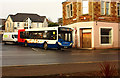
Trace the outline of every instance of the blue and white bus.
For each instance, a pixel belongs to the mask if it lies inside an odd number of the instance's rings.
[[[72,36],[72,31],[74,31],[70,28],[66,27],[45,27],[47,28],[35,29],[24,29],[18,30],[18,42],[24,44],[24,46],[32,46],[41,47],[45,49],[52,48],[59,48],[57,49],[66,48],[72,48],[73,43]]]

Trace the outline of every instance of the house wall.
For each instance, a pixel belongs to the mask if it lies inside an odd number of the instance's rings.
[[[63,25],[74,24],[72,23],[81,22],[93,21],[97,21],[112,22],[120,22],[120,17],[117,16],[117,3],[115,2],[111,2],[110,5],[110,15],[106,15],[105,13],[105,15],[101,15],[101,2],[89,2],[89,13],[87,14],[82,14],[82,3],[80,2],[76,3],[78,2],[66,2],[68,1],[64,2],[63,2],[62,6],[63,4]],[[66,5],[70,4],[71,3],[73,4],[73,16],[69,18],[67,18],[67,14],[66,11],[67,13],[66,9]]]
[[[10,16],[9,16],[5,23],[5,32],[13,32],[13,22]],[[10,24],[11,22],[11,26],[10,28]],[[7,26],[8,24],[8,28]]]
[[[20,29],[24,29],[24,24],[25,22],[14,22],[14,27],[18,29],[14,29],[14,32],[16,32]],[[19,27],[18,28],[18,23],[19,23]]]
[[[92,29],[91,34],[92,48],[95,49],[100,49],[104,48],[102,49],[109,48],[116,48],[120,47],[120,23],[118,27],[118,23],[103,22],[97,22],[93,21],[95,22],[80,22],[72,24],[67,25],[65,25],[74,29],[73,34],[73,43],[74,41],[73,46],[74,47],[77,45],[78,48],[81,48],[80,37],[80,32],[81,34],[80,29],[91,28]],[[100,38],[100,28],[112,28],[112,44],[108,45],[101,45],[100,42],[101,41]],[[75,30],[77,30],[77,36],[75,34]],[[77,38],[77,41],[75,41],[76,39]]]
[[[43,23],[35,22],[32,22],[32,28],[38,28],[37,25],[39,23],[39,28],[42,28],[43,27]]]
[[[93,3],[94,7],[94,11],[93,9],[94,13],[94,14],[93,18],[94,16],[94,21],[98,21],[111,22],[120,22],[120,19],[119,21],[120,17],[117,16],[117,3],[115,2],[110,2],[110,15],[106,15],[106,13],[104,15],[101,15],[101,2],[95,2]],[[105,8],[105,13],[106,11],[106,10]]]
[[[118,42],[119,40],[118,44],[119,48],[120,48],[120,22],[118,25],[118,33],[119,31],[118,36]]]
[[[93,44],[94,42],[94,47],[91,48],[118,48],[119,47],[118,44],[120,44],[120,41],[119,43],[120,39],[118,42],[118,37],[119,39],[118,31],[119,33],[118,28],[118,23],[114,23],[104,22],[93,22],[95,23],[94,26],[93,31],[94,31],[93,35],[94,33],[94,40]],[[112,44],[105,44],[107,45],[100,44],[100,28],[112,28]]]
[[[46,19],[46,17],[43,23],[43,27],[48,27],[48,23]]]
[[[94,22],[79,22],[77,23],[66,25],[66,26],[74,29],[73,34],[73,47],[75,47],[77,45],[78,48],[82,47],[80,45],[80,29],[86,28],[90,28],[93,29],[94,24]],[[94,36],[93,32],[94,34],[94,32],[92,29],[91,35],[92,33],[92,42],[94,38],[93,34]],[[93,41],[92,47],[94,47],[94,43]],[[76,34],[78,35],[75,35],[75,32],[76,32],[78,32]],[[74,30],[78,30],[76,31]],[[77,37],[77,41],[76,39]],[[76,40],[76,41],[75,42],[75,40]]]

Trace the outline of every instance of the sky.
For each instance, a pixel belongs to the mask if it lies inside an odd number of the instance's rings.
[[[0,19],[3,18],[1,19],[6,19],[9,14],[13,14],[13,15],[17,13],[33,13],[37,14],[41,16],[45,16],[49,19],[54,22],[57,22],[58,18],[62,18],[62,2],[67,1],[65,0],[0,0]]]

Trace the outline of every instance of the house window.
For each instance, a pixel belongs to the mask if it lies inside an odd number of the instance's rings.
[[[9,27],[9,24],[7,22],[7,27]]]
[[[110,13],[110,3],[108,2],[106,2],[106,15],[109,15]]]
[[[73,7],[72,3],[66,6],[67,8],[67,18],[69,18],[73,16]]]
[[[87,0],[83,0],[82,3],[82,10],[83,14],[88,14],[88,1]]]
[[[17,27],[19,27],[19,23],[17,23]]]
[[[105,2],[103,1],[101,1],[101,14],[104,15],[105,13],[105,7],[104,9],[105,5]]]
[[[73,16],[73,8],[71,3],[70,6],[70,16]]]
[[[39,23],[37,23],[37,28],[39,28]]]
[[[111,44],[112,42],[112,29],[110,28],[101,28],[101,34],[100,32],[101,36],[101,44]]]
[[[10,29],[11,27],[11,22],[10,24]]]
[[[118,12],[118,16],[120,16],[120,3],[118,3],[117,6]]]
[[[24,23],[24,26],[26,26],[26,23]]]
[[[69,5],[67,5],[67,16],[69,19],[70,16]]]

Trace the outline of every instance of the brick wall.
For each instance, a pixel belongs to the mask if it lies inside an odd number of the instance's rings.
[[[71,2],[66,2],[64,3],[63,4],[63,25],[71,24],[76,22],[78,21],[74,20],[76,18],[77,14],[77,8],[76,10],[77,7],[76,2],[73,2],[73,17],[69,18],[67,18],[66,11],[66,5],[70,3]]]
[[[120,22],[120,17],[117,16],[117,7],[116,2],[111,2],[110,4],[110,8],[111,10],[110,15],[101,15],[101,10],[100,12],[101,8],[101,2],[89,2],[89,14],[83,15],[82,14],[82,8],[81,4],[82,6],[81,2],[77,3],[78,2],[72,2],[73,4],[73,17],[69,18],[66,18],[66,5],[70,3],[71,2],[63,2],[62,6],[63,4],[63,25],[66,25],[78,22],[81,22],[94,21],[92,20],[96,21],[111,22]],[[78,14],[78,19],[77,16],[77,12]],[[92,5],[93,3],[93,7]],[[77,11],[78,9],[78,13]]]

